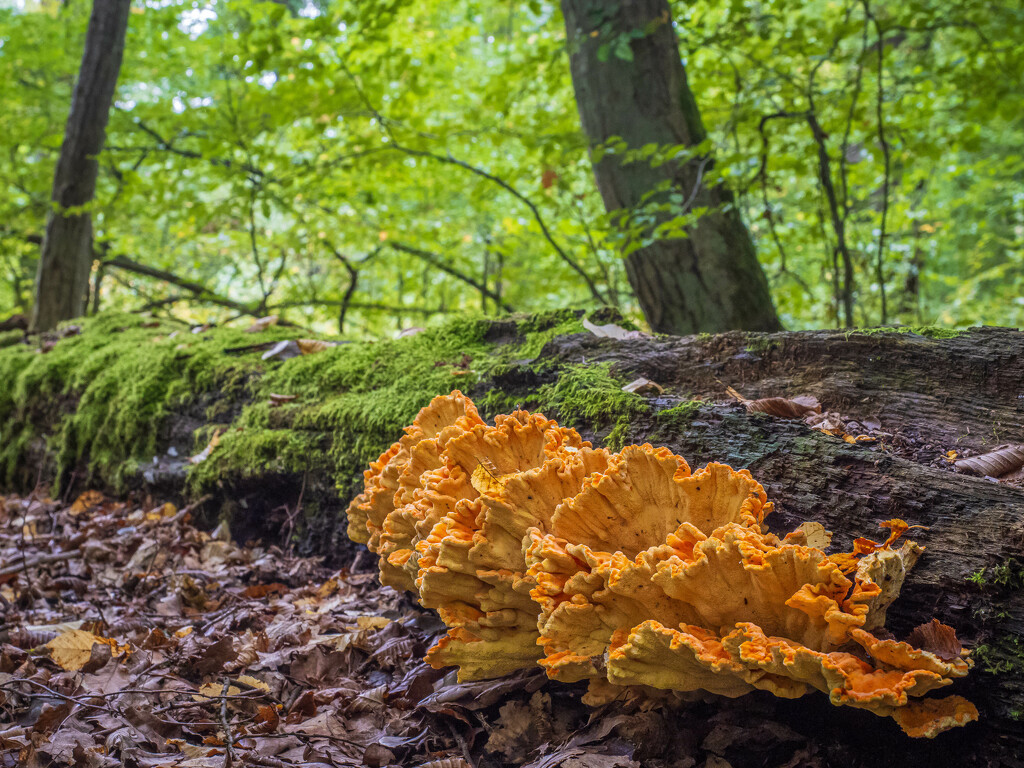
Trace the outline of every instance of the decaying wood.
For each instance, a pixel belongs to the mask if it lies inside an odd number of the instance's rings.
[[[1024,766],[1024,622],[1024,487],[959,472],[953,460],[981,456],[1000,446],[1024,444],[1024,333],[1003,329],[977,329],[951,339],[930,339],[911,333],[816,332],[685,337],[599,338],[590,333],[557,337],[542,350],[540,360],[511,366],[466,392],[475,398],[493,389],[524,401],[542,385],[554,382],[565,365],[609,363],[625,383],[643,377],[665,390],[647,389],[650,412],[630,424],[627,440],[668,445],[695,466],[715,460],[750,469],[777,505],[768,521],[773,531],[787,531],[803,520],[816,520],[835,533],[835,547],[847,549],[855,536],[877,537],[879,522],[896,517],[928,528],[912,534],[927,549],[889,614],[888,625],[899,638],[934,618],[954,627],[965,648],[983,648],[973,673],[942,693],[960,693],[979,705],[981,722],[930,742],[908,743],[896,728],[866,713],[832,708],[811,697],[788,702],[762,694],[708,704],[708,712],[723,713],[737,722],[813,737],[814,749],[793,765],[899,765]],[[231,488],[240,537],[249,538],[274,508],[304,493],[323,510],[307,527],[310,546],[340,562],[359,551],[347,544],[339,515],[348,499],[331,498],[331,482],[298,476],[255,477],[247,488]],[[796,420],[749,412],[726,393],[730,386],[748,399],[815,397],[824,411],[840,413],[847,421],[872,425],[873,443],[850,443]],[[590,439],[601,440],[610,427],[605,423],[572,423]],[[754,748],[748,758],[732,758],[732,766],[766,764]],[[701,400],[684,416],[665,415],[669,409],[690,400]],[[362,568],[374,567],[363,554]]]

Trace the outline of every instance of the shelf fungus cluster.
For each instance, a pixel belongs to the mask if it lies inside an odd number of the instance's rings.
[[[934,621],[897,642],[884,629],[886,612],[923,549],[911,541],[895,546],[909,526],[897,519],[883,524],[891,533],[883,543],[857,538],[853,552],[825,555],[831,536],[817,523],[806,523],[780,539],[763,524],[773,506],[749,472],[714,463],[695,471],[665,447],[630,446],[617,453],[593,448],[576,432],[538,414],[519,411],[485,424],[470,399],[457,392],[433,399],[396,443],[365,471],[365,489],[349,507],[349,536],[378,554],[382,584],[416,593],[423,606],[436,610],[449,629],[426,657],[434,667],[459,666],[460,680],[494,677],[539,663],[553,679],[567,682],[591,680],[593,701],[627,684],[736,697],[760,689],[788,699],[821,690],[833,703],[893,717],[909,736],[928,737],[977,719],[977,709],[962,697],[922,698],[967,673],[971,663],[950,629]]]

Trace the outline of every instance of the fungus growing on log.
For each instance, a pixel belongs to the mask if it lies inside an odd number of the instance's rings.
[[[468,398],[457,392],[433,399],[396,443],[365,471],[365,490],[349,506],[349,535],[379,555],[382,584],[415,592],[422,606],[435,609],[450,630],[426,654],[434,667],[458,666],[460,680],[494,677],[539,663],[553,680],[591,680],[597,701],[610,686],[641,685],[673,691],[701,691],[731,697],[762,689],[782,698],[798,698],[813,689],[826,693],[833,705],[855,707],[893,718],[910,737],[928,737],[978,719],[977,709],[961,697],[921,698],[965,675],[973,664],[950,628],[933,621],[901,642],[883,636],[886,613],[923,548],[912,542],[892,546],[911,526],[899,519],[881,523],[891,534],[883,543],[857,538],[852,552],[826,555],[832,535],[811,521],[780,539],[763,524],[773,505],[749,472],[714,463],[695,471],[665,447],[630,446],[615,454],[593,448],[576,432],[540,415],[519,411],[485,424]]]

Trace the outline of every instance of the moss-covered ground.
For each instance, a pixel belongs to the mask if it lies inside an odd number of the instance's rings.
[[[354,491],[364,469],[432,397],[458,388],[476,398],[486,416],[509,410],[518,403],[505,402],[488,383],[512,368],[544,368],[534,361],[547,341],[558,335],[582,331],[580,312],[561,311],[494,322],[480,317],[458,318],[405,339],[339,344],[323,351],[286,360],[262,360],[267,345],[304,335],[294,329],[273,327],[259,333],[218,327],[195,333],[186,325],[127,314],[103,314],[80,322],[81,333],[62,337],[45,351],[19,343],[0,349],[0,479],[6,487],[29,487],[38,477],[56,480],[57,491],[74,481],[124,490],[154,457],[177,439],[179,453],[199,453],[215,433],[219,441],[207,459],[189,468],[186,495],[195,496],[266,476],[313,473],[332,482],[343,499]],[[618,448],[630,420],[649,409],[643,398],[620,391],[623,383],[607,365],[580,365],[542,371],[543,384],[521,394],[518,404],[575,423],[586,423],[607,436],[605,443]]]

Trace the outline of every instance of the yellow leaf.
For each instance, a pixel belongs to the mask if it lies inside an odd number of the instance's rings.
[[[222,682],[209,682],[200,687],[197,694],[193,694],[192,699],[201,703],[213,699],[219,699],[224,693],[224,686]],[[268,684],[256,678],[246,675],[237,677],[237,682],[244,684],[266,693],[270,693],[270,688]],[[229,683],[226,695],[232,697],[242,694],[242,688]]]
[[[471,483],[474,489],[481,494],[489,494],[496,495],[502,492],[505,482],[499,474],[493,469],[489,467],[484,463],[480,463],[473,472],[471,476]]]
[[[128,646],[119,647],[114,640],[98,636],[80,629],[74,629],[64,632],[45,645],[50,651],[52,659],[66,671],[76,671],[82,668],[90,659],[94,645],[103,644],[110,646],[112,655],[117,656],[125,652]]]
[[[193,700],[201,703],[212,699],[216,699],[222,696],[224,692],[224,688],[223,683],[217,682],[205,683],[200,687],[198,693],[192,696]],[[226,695],[231,696],[237,695],[242,692],[237,686],[229,685]]]
[[[339,588],[338,578],[335,576],[329,579],[321,585],[317,592],[317,596],[322,599],[329,597],[332,594]]]
[[[92,508],[101,504],[104,500],[104,495],[100,492],[95,490],[87,491],[76,498],[69,511],[72,516],[76,516],[85,512]]]
[[[262,691],[265,693],[270,693],[270,686],[263,681],[248,675],[241,675],[236,679],[240,682]]]
[[[152,522],[173,517],[178,511],[175,505],[169,502],[167,502],[161,506],[148,512],[145,517],[146,520]]]

